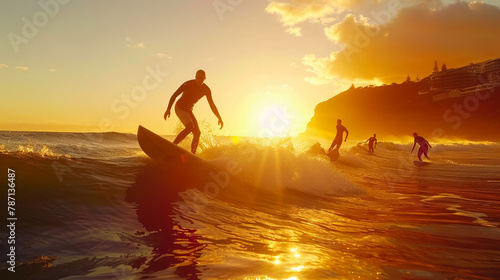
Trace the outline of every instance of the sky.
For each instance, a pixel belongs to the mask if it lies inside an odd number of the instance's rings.
[[[0,114],[0,130],[95,132],[112,131],[135,133],[139,124],[161,134],[173,134],[183,128],[174,113],[166,122],[163,117],[171,95],[183,82],[193,79],[198,68],[207,72],[206,84],[210,87],[216,105],[225,124],[221,131],[217,126],[217,120],[204,98],[193,109],[203,133],[244,136],[294,136],[303,131],[314,113],[315,106],[354,85],[358,86],[402,83],[409,76],[413,79],[431,74],[435,60],[452,68],[500,57],[500,1],[374,0],[195,0],[155,0],[143,1],[121,0],[94,1],[90,0],[26,0],[22,1],[0,1],[0,92],[2,100]]]

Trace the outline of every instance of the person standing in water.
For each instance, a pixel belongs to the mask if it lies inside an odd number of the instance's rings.
[[[334,150],[338,151],[342,143],[343,133],[346,132],[346,134],[344,142],[346,141],[349,134],[348,130],[342,125],[342,122],[339,118],[337,121],[337,127],[336,125],[337,132],[336,136],[331,145],[329,149],[328,148],[328,153]]]
[[[204,83],[206,76],[205,72],[199,69],[196,73],[195,79],[187,81],[180,86],[173,94],[169,102],[168,107],[164,115],[165,121],[170,115],[170,111],[173,104],[178,96],[181,95],[175,106],[175,112],[178,117],[185,127],[177,136],[173,142],[175,144],[180,143],[189,133],[193,133],[193,139],[191,145],[191,152],[195,155],[201,133],[196,119],[193,113],[193,106],[205,95],[212,111],[218,119],[218,123],[221,130],[223,126],[222,119],[213,101],[210,88]]]
[[[422,161],[421,155],[424,154],[426,158],[430,160],[431,159],[427,156],[428,148],[432,148],[432,147],[427,140],[420,136],[415,132],[414,134],[413,132],[414,140],[414,144],[412,148],[411,153],[412,153],[417,143],[419,144],[418,157],[419,161],[423,162]]]
[[[367,141],[366,139],[365,143],[369,141],[369,153],[373,155],[374,149],[375,148],[377,143],[376,134],[374,134],[372,138],[371,136]]]

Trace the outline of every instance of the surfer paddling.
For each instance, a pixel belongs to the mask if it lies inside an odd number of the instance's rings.
[[[210,88],[204,83],[206,76],[205,72],[199,69],[196,73],[195,79],[187,81],[180,86],[174,93],[170,99],[167,110],[164,115],[165,121],[170,115],[170,111],[173,104],[178,96],[181,95],[181,96],[175,105],[175,112],[178,117],[185,127],[177,136],[173,142],[175,144],[180,143],[189,133],[193,133],[193,139],[191,145],[191,152],[195,155],[201,133],[196,119],[193,113],[193,106],[205,95],[212,111],[218,119],[218,123],[221,130],[223,126],[222,119],[213,101]]]
[[[431,159],[427,156],[428,148],[432,148],[432,147],[427,140],[420,136],[415,132],[414,134],[413,132],[414,140],[414,144],[412,148],[411,153],[412,153],[417,143],[419,144],[418,157],[419,161],[423,162],[422,161],[421,155],[424,154],[426,158],[430,160]]]
[[[374,149],[375,148],[377,143],[376,134],[374,134],[372,138],[371,136],[368,140],[364,141],[366,142],[364,143],[369,142],[368,144],[369,148],[369,153],[373,155]]]

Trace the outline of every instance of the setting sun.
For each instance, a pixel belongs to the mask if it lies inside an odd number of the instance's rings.
[[[244,124],[248,135],[255,137],[262,137],[266,138],[295,136],[304,130],[308,120],[306,113],[308,110],[302,106],[299,98],[294,89],[286,85],[273,88],[273,90],[258,92],[245,97],[240,108],[236,109],[240,112],[239,117],[239,122]]]
[[[264,137],[283,137],[291,135],[293,117],[292,119],[288,113],[286,107],[279,105],[272,105],[264,108],[260,113],[259,122],[262,131],[259,136]]]

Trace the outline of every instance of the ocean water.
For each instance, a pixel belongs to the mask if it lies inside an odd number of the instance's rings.
[[[315,151],[317,142],[291,139],[263,140],[248,138],[204,136],[200,150],[207,162],[179,166],[155,163],[142,153],[133,134],[111,133],[57,133],[0,131],[0,168],[3,192],[2,229],[0,237],[0,279],[359,279],[500,279],[500,143],[463,143],[435,144],[429,153],[433,164],[422,167],[413,166],[416,154],[410,155],[411,143],[380,142],[373,155],[368,154],[365,146],[354,141],[341,147],[339,162],[333,163]],[[15,203],[8,214],[8,188],[13,181]],[[14,244],[15,263],[10,263],[12,250]],[[181,144],[187,147],[190,141],[186,140]],[[324,148],[330,143],[320,141]],[[7,227],[13,221],[16,228]]]

